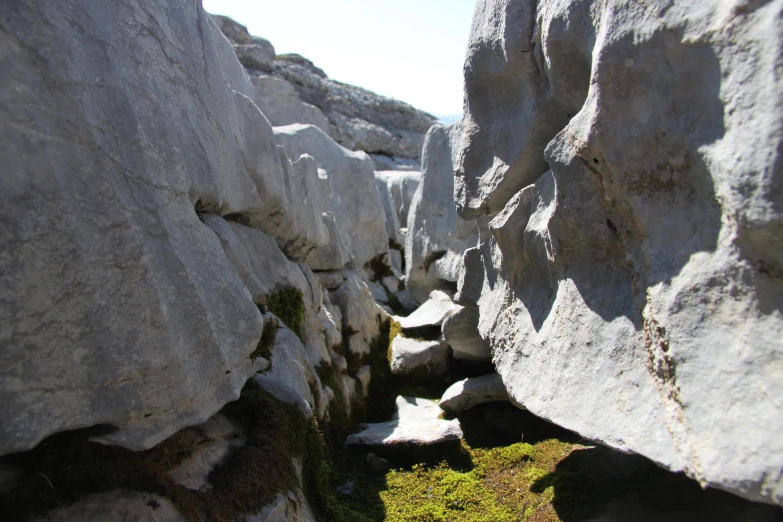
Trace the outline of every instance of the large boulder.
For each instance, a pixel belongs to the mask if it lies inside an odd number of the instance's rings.
[[[650,1],[576,2],[566,1],[480,0],[477,6],[466,65],[467,113],[458,170],[457,201],[462,215],[493,214],[491,238],[466,253],[458,301],[474,298],[480,308],[479,332],[491,342],[494,360],[512,399],[535,413],[584,436],[623,451],[639,453],[672,470],[683,471],[705,486],[724,489],[753,500],[783,504],[783,411],[775,398],[783,396],[783,223],[781,151],[783,147],[782,1],[741,3],[729,8],[724,2]]]
[[[478,244],[478,228],[475,222],[463,220],[457,215],[454,199],[454,162],[458,151],[462,127],[458,122],[446,127],[437,124],[431,128],[426,136],[423,150],[421,180],[410,203],[407,224],[407,234],[405,244],[406,278],[408,287],[416,301],[424,302],[431,291],[438,289],[453,293],[458,278],[461,258],[465,250]]]
[[[252,102],[253,87],[225,37],[197,4],[180,1],[163,3],[146,0],[113,4],[87,0],[6,1],[0,5],[0,154],[4,167],[0,188],[7,201],[0,210],[0,285],[0,361],[0,416],[0,454],[25,450],[52,433],[106,423],[119,429],[102,440],[137,450],[150,447],[185,426],[204,421],[237,396],[244,382],[260,368],[249,359],[262,335],[262,317],[212,231],[200,221],[195,209],[219,214],[242,213],[258,225],[286,206],[282,166],[269,124]]]
[[[325,199],[324,206],[334,219],[336,237],[332,237],[327,249],[332,249],[342,241],[360,268],[377,256],[388,253],[388,235],[386,229],[386,219],[380,195],[375,180],[372,160],[363,152],[353,152],[339,145],[320,129],[311,125],[294,124],[275,128],[275,134],[279,143],[284,146],[293,158],[307,153],[314,158],[319,170],[321,185],[321,197]],[[316,248],[306,262],[312,269],[342,269],[342,259],[336,256],[328,256],[326,260]]]

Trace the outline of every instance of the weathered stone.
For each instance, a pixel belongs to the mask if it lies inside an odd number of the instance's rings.
[[[344,270],[343,274],[346,280],[336,291],[330,292],[330,298],[333,303],[340,308],[342,319],[342,327],[344,331],[350,332],[347,349],[351,354],[362,355],[369,353],[372,339],[380,334],[380,309],[377,305],[367,285],[356,271]]]
[[[423,303],[431,291],[437,289],[452,293],[459,276],[459,268],[464,251],[478,244],[478,228],[475,222],[466,221],[458,217],[454,200],[454,162],[458,149],[462,128],[458,122],[447,127],[436,125],[431,128],[426,136],[423,150],[421,180],[410,204],[410,212],[406,221],[408,232],[405,240],[406,274],[407,285],[415,299]]]
[[[399,223],[403,227],[407,226],[409,212],[415,194],[421,180],[421,171],[413,171],[385,170],[375,172],[376,179],[380,179],[385,183],[392,198]],[[444,186],[443,191],[448,190]]]
[[[249,358],[262,334],[262,318],[209,228],[200,222],[193,206],[213,213],[251,213],[259,223],[285,205],[282,173],[275,143],[264,138],[271,127],[252,102],[253,88],[227,41],[198,5],[184,2],[163,3],[146,0],[111,5],[81,0],[44,0],[33,3],[14,0],[0,4],[0,156],[5,168],[0,184],[7,201],[0,210],[0,325],[0,454],[28,449],[51,433],[107,423],[120,429],[102,440],[138,450],[150,447],[185,426],[202,422],[238,396],[243,383],[257,371]]]
[[[392,341],[390,363],[392,373],[404,375],[416,372],[434,375],[443,375],[449,370],[450,354],[449,345],[440,341],[423,341],[400,336],[396,336]]]
[[[350,435],[346,440],[346,446],[366,446],[371,447],[409,445],[432,445],[460,439],[463,434],[458,420],[445,420],[440,418],[443,412],[436,402],[425,399],[400,396],[396,399],[397,411],[392,421],[372,424],[366,424],[364,431]]]
[[[331,129],[331,125],[326,117],[320,109],[301,100],[294,86],[284,79],[271,75],[259,75],[251,77],[255,90],[254,101],[273,126],[283,126],[297,123],[314,125],[329,133]]]
[[[474,305],[459,309],[444,320],[442,327],[443,339],[452,347],[454,358],[463,360],[486,361],[491,360],[491,349],[489,343],[478,334],[479,311]]]
[[[341,272],[337,271],[323,271],[319,272],[316,272],[316,275],[321,282],[324,287],[329,290],[335,290],[340,287],[345,280],[345,276]]]
[[[340,324],[327,314],[328,309],[324,305],[328,299],[318,278],[304,265],[289,261],[279,248],[273,238],[257,230],[235,223],[226,221],[220,217],[207,215],[203,217],[204,221],[218,236],[225,252],[249,291],[255,303],[265,304],[268,295],[288,289],[295,288],[302,292],[304,309],[301,331],[302,341],[307,348],[306,352],[308,360],[313,367],[330,358],[326,349],[334,344],[334,339],[341,339]]]
[[[267,72],[273,70],[273,63],[275,59],[275,50],[271,43],[261,38],[253,37],[253,43],[233,45],[234,50],[240,63],[247,68]]]
[[[169,474],[175,482],[191,490],[207,490],[212,488],[207,478],[210,473],[229,453],[233,447],[240,446],[246,442],[245,429],[240,423],[220,413],[198,427],[205,437],[196,443],[187,459],[171,470]]]
[[[403,329],[409,329],[420,328],[430,326],[441,326],[445,319],[462,308],[461,306],[453,303],[446,293],[435,290],[430,293],[428,300],[407,317],[403,317],[395,316],[394,319],[401,325]]]
[[[496,373],[474,378],[469,378],[456,382],[447,389],[440,400],[439,405],[443,410],[452,415],[458,415],[464,411],[482,403],[498,401],[509,401],[508,394],[500,376]]]
[[[386,232],[386,220],[378,188],[375,182],[372,162],[364,152],[352,152],[339,145],[321,130],[314,126],[298,124],[275,128],[275,134],[279,143],[284,146],[293,158],[307,153],[315,158],[321,176],[323,197],[329,202],[323,204],[334,217],[338,234],[359,266],[388,251],[388,236]],[[307,263],[312,269],[335,269],[343,266],[323,266],[315,264],[309,257]]]
[[[385,179],[378,177],[378,172],[375,172],[375,178],[382,206],[386,220],[386,227],[388,236],[393,243],[400,244],[400,239],[398,231],[400,227],[400,223],[398,217],[398,213]]]
[[[330,136],[346,148],[401,158],[419,158],[424,134],[434,121],[430,115],[418,110],[403,102],[381,96],[361,88],[334,81],[328,78],[310,62],[304,64],[301,60],[281,59],[274,62],[274,74],[288,81],[294,85],[303,101],[321,109],[331,124]]]
[[[498,213],[491,222],[492,236],[464,260],[475,268],[467,269],[459,298],[479,292],[480,332],[492,344],[493,358],[513,400],[534,412],[586,437],[626,452],[637,452],[670,469],[681,470],[705,486],[724,489],[753,500],[783,504],[783,438],[783,410],[770,398],[783,396],[780,368],[783,351],[783,264],[780,150],[783,142],[781,63],[781,2],[736,3],[732,9],[722,2],[579,2],[483,0],[478,5],[466,66],[466,124],[457,175],[457,201],[463,216]]]

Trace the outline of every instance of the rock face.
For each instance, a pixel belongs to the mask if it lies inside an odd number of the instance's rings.
[[[481,377],[469,378],[456,382],[445,391],[439,403],[440,407],[449,414],[457,415],[468,409],[483,403],[508,400],[508,394],[500,376],[496,374],[490,374]]]
[[[458,420],[444,420],[439,417],[444,413],[436,402],[425,399],[400,396],[396,399],[397,412],[392,421],[381,423],[367,424],[365,430],[349,436],[346,441],[346,446],[359,446],[374,447],[408,445],[423,446],[458,440],[462,437],[462,431]]]
[[[392,373],[403,375],[421,371],[426,375],[436,376],[445,374],[449,368],[449,346],[443,342],[437,341],[420,340],[397,336],[392,340],[391,349],[390,364]]]
[[[334,234],[325,248],[312,251],[306,262],[312,269],[341,269],[351,257],[360,268],[375,257],[388,252],[388,239],[386,219],[380,194],[374,178],[372,161],[365,152],[353,152],[339,145],[320,129],[311,125],[294,124],[289,126],[275,128],[276,139],[294,158],[308,153],[315,159],[321,183],[320,194],[311,192],[311,199],[322,198],[324,207],[333,219],[334,227],[330,229],[330,234]],[[336,255],[331,252],[343,245],[345,249]]]
[[[435,125],[427,133],[423,149],[421,181],[412,199],[407,219],[407,232],[405,246],[407,284],[414,298],[422,304],[432,290],[444,290],[453,293],[458,278],[461,258],[465,250],[478,244],[478,228],[476,223],[459,218],[455,208],[454,195],[454,165],[461,135],[462,125],[458,122],[447,127]]]
[[[3,421],[0,425],[0,454],[28,449],[50,433],[104,423],[121,428],[106,440],[135,449],[148,448],[184,426],[202,422],[238,395],[240,388],[258,369],[249,358],[262,334],[262,317],[224,253],[215,234],[199,220],[193,205],[218,213],[249,212],[257,223],[278,209],[283,197],[282,170],[274,142],[261,138],[272,129],[251,101],[253,87],[220,31],[198,5],[184,2],[123,4],[109,10],[76,0],[37,2],[35,7],[17,0],[0,5],[0,62],[4,71],[0,94],[0,155],[6,167],[0,186],[8,199],[1,209],[0,297],[0,391]],[[85,30],[95,38],[94,45],[83,46]]]
[[[783,214],[781,152],[783,148],[783,85],[780,78],[783,2],[635,2],[618,0],[610,3],[503,0],[478,1],[466,64],[466,111],[455,188],[457,207],[464,218],[491,216],[491,237],[465,255],[457,301],[476,301],[480,312],[479,331],[492,345],[493,358],[513,400],[541,416],[619,450],[639,453],[670,469],[684,471],[704,485],[724,489],[753,500],[783,504],[783,413],[775,398],[783,395]]]
[[[218,24],[232,43],[241,63],[250,69],[256,89],[255,101],[273,125],[278,126],[300,123],[316,125],[344,147],[353,150],[361,150],[377,155],[378,164],[396,168],[417,170],[416,160],[420,157],[424,135],[434,122],[435,118],[402,102],[381,96],[367,90],[332,80],[309,60],[297,54],[275,56],[273,47],[266,40],[250,35],[245,27],[226,17],[216,16]]]

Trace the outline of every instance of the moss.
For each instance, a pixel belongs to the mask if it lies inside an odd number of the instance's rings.
[[[402,251],[404,250],[404,247],[394,239],[393,238],[389,238],[389,248],[392,249]]]
[[[388,254],[380,254],[364,264],[364,269],[369,272],[371,281],[377,282],[381,281],[384,277],[394,276],[394,273],[388,263]]]
[[[302,292],[296,288],[288,288],[272,294],[268,295],[266,305],[269,311],[276,315],[279,319],[301,339],[302,337],[302,324],[304,316],[304,304]]]
[[[573,471],[561,469],[563,460],[570,454],[575,444],[552,439],[534,445],[523,443],[492,449],[474,449],[464,445],[472,460],[472,467],[456,468],[444,462],[433,466],[418,464],[410,468],[390,471],[383,479],[362,479],[356,481],[357,491],[349,502],[352,507],[378,520],[393,522],[427,521],[432,522],[549,522],[586,520],[598,513],[602,504],[600,497],[592,497],[584,477]],[[579,491],[571,500],[571,510],[553,507],[554,490]]]
[[[445,256],[447,252],[445,251],[436,251],[429,254],[424,260],[422,264],[423,268],[424,268],[425,272],[428,272],[431,265],[436,261],[441,258]]]

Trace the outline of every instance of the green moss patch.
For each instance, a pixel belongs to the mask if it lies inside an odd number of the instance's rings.
[[[400,522],[574,522],[587,519],[598,513],[603,504],[599,499],[593,498],[587,480],[577,472],[558,466],[571,453],[575,446],[573,442],[551,439],[534,445],[523,443],[492,449],[475,449],[463,445],[473,463],[471,469],[456,467],[445,462],[432,466],[417,464],[408,469],[392,470],[383,477],[356,479],[357,491],[348,502],[350,506],[377,521]],[[556,490],[558,500],[561,504],[556,511],[553,504]],[[563,507],[564,491],[571,495]]]
[[[369,273],[371,281],[376,282],[380,282],[384,277],[395,276],[388,262],[388,254],[379,254],[369,261],[365,263],[364,267]]]
[[[266,306],[268,310],[278,317],[290,329],[301,339],[302,337],[302,324],[304,317],[304,304],[302,292],[296,288],[288,288],[267,296]]]

